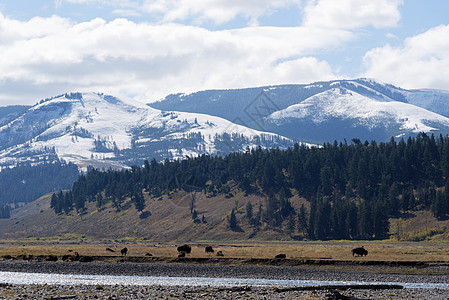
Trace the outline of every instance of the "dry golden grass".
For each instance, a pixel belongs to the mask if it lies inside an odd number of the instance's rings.
[[[285,253],[287,258],[302,259],[350,260],[367,261],[412,261],[435,262],[449,262],[449,243],[421,242],[359,241],[355,242],[349,241],[330,241],[326,242],[262,242],[252,243],[248,242],[232,243],[208,242],[189,243],[192,247],[192,253],[187,256],[193,258],[216,257],[215,254],[209,254],[204,251],[205,246],[210,245],[217,251],[221,250],[227,258],[252,259],[272,259],[276,254]],[[170,244],[135,243],[97,243],[89,242],[75,243],[69,242],[29,241],[25,242],[9,241],[0,241],[0,257],[6,255],[16,256],[21,254],[32,255],[63,255],[69,253],[69,250],[76,251],[82,255],[105,256],[120,256],[120,249],[126,246],[129,250],[127,255],[131,256],[142,257],[149,253],[154,257],[171,258],[177,257],[176,245]],[[351,249],[363,245],[370,253],[365,257],[352,257]],[[106,251],[106,247],[113,249],[114,253]]]

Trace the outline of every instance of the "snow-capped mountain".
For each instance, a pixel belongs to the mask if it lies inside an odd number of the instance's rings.
[[[313,96],[299,103],[273,113],[265,119],[266,128],[293,137],[301,137],[308,140],[312,140],[319,136],[329,141],[355,137],[365,140],[385,140],[391,138],[417,134],[421,132],[449,132],[449,118],[410,104],[381,98],[377,99],[367,97],[342,87],[336,87]]]
[[[0,127],[0,166],[11,166],[23,161],[32,162],[39,162],[43,160],[62,159],[68,162],[73,162],[82,167],[92,166],[108,168],[129,166],[154,157],[158,159],[174,159],[203,154],[220,154],[244,150],[247,146],[252,147],[259,145],[263,147],[287,147],[292,145],[293,141],[271,133],[265,133],[232,123],[222,118],[200,114],[161,111],[131,100],[123,100],[107,95],[90,93],[86,94],[71,93],[41,101],[10,122]]]
[[[14,106],[0,107],[0,126],[2,126],[10,122],[22,114],[28,109],[31,107],[29,106],[24,106],[16,105],[18,106]]]
[[[188,112],[196,112],[215,115],[254,129],[276,133],[294,139],[318,143],[356,139],[386,141],[393,137],[413,136],[420,132],[449,134],[449,92],[434,90],[406,90],[370,79],[357,79],[355,80],[339,80],[324,82],[318,82],[306,85],[286,85],[230,90],[209,90],[186,95],[182,94],[170,95],[157,102],[149,104],[153,108],[166,109]]]
[[[202,154],[224,154],[256,146],[285,148],[293,145],[294,141],[306,141],[317,144],[354,139],[384,141],[393,137],[404,137],[416,135],[420,132],[449,134],[449,92],[433,90],[407,90],[368,79],[321,82],[305,85],[286,85],[228,90],[211,90],[188,94],[170,95],[158,102],[148,105],[107,95],[91,93],[71,93],[44,100],[32,107],[9,107],[0,109],[0,166],[12,166],[24,161],[37,162],[60,159],[85,167],[90,166],[109,168],[139,164],[146,159],[175,159]]]

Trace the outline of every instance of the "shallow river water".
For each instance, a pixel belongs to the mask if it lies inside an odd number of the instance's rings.
[[[253,286],[301,287],[308,286],[337,285],[355,285],[382,284],[387,285],[394,284],[401,285],[405,288],[447,289],[449,289],[449,283],[413,283],[391,282],[342,281],[299,280],[284,280],[262,279],[238,278],[218,278],[196,277],[167,277],[145,276],[124,276],[102,275],[50,274],[44,273],[8,272],[0,272],[0,283],[19,284],[42,284],[81,285],[134,285],[147,286],[151,285],[174,286],[197,286],[220,287]]]

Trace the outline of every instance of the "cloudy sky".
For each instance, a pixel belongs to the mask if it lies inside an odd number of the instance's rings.
[[[93,91],[134,98],[146,102],[152,102],[170,93],[185,92],[216,88],[233,88],[290,83],[304,83],[341,78],[370,77],[405,88],[432,88],[449,90],[449,0],[183,0],[1,0],[0,5],[0,105],[33,104],[41,99],[72,91]]]

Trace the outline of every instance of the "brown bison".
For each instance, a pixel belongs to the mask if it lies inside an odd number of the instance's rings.
[[[221,252],[223,251],[217,251],[216,256],[223,256],[225,255]]]
[[[69,255],[64,255],[62,258],[63,261],[67,262],[78,261],[80,258],[78,251],[77,253],[76,251],[74,255],[68,254]]]
[[[359,247],[352,249],[352,254],[354,257],[357,253],[357,256],[365,256],[363,255],[367,256],[368,252],[363,246],[361,247]]]
[[[126,247],[122,249],[121,250],[121,254],[122,256],[126,256],[128,251],[128,248]]]
[[[63,261],[68,261],[71,256],[72,255],[63,255],[62,258]]]
[[[214,253],[214,248],[213,250],[212,246],[206,246],[205,248],[205,252],[208,253]]]
[[[92,262],[94,260],[92,256],[81,256],[79,259],[80,262]]]
[[[78,252],[75,252],[75,254],[76,255],[72,256],[72,260],[74,261],[78,261],[80,258],[80,256]]]
[[[47,261],[56,261],[58,260],[57,256],[53,255],[49,255],[44,259]]]
[[[177,247],[177,251],[180,252],[185,252],[186,254],[190,254],[191,252],[191,247],[189,245],[185,244],[184,245]]]
[[[286,258],[286,254],[279,254],[274,257],[277,259],[285,259]]]

